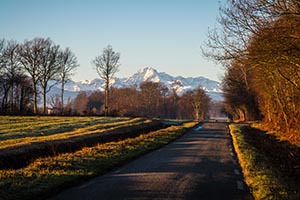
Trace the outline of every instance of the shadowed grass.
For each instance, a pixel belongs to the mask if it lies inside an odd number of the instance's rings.
[[[20,199],[24,200],[29,199],[42,199],[48,197],[69,186],[83,181],[89,178],[100,175],[115,167],[125,163],[130,160],[168,143],[181,136],[189,129],[196,125],[196,122],[189,122],[179,126],[173,126],[136,137],[136,138],[127,139],[122,141],[102,144],[80,150],[73,153],[67,153],[52,157],[42,158],[36,160],[25,168],[18,170],[0,170],[0,199]]]
[[[251,191],[255,199],[300,199],[300,193],[299,182],[297,183],[293,177],[289,177],[290,172],[284,171],[284,166],[273,161],[276,160],[277,155],[282,153],[279,149],[274,147],[273,152],[270,152],[270,147],[274,146],[274,141],[270,141],[269,137],[265,137],[265,133],[261,131],[248,131],[252,129],[247,124],[230,124],[230,130],[233,140],[234,147],[236,152],[245,177],[245,180]],[[269,149],[267,152],[266,149]]]

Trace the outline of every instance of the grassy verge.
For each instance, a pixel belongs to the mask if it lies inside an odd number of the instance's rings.
[[[168,143],[184,134],[189,129],[196,125],[195,121],[189,123],[185,123],[181,126],[173,126],[133,138],[121,141],[102,144],[80,150],[73,153],[67,153],[52,157],[42,158],[36,160],[25,168],[18,170],[0,170],[0,199],[20,199],[24,200],[29,199],[42,199],[48,197],[62,189],[74,184],[79,183],[89,178],[100,175],[115,167],[125,163],[134,158]]]
[[[291,167],[287,169],[287,165],[289,154],[284,151],[284,144],[278,143],[275,139],[268,136],[265,132],[253,129],[248,125],[230,124],[230,131],[233,139],[234,147],[236,152],[245,177],[245,180],[251,191],[255,199],[300,199],[299,177],[293,177],[293,171]],[[293,165],[294,169],[300,166]]]

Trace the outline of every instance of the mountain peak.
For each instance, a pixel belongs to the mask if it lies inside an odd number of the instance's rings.
[[[149,81],[158,82],[160,81],[158,72],[155,69],[150,67],[151,68],[147,67],[149,68],[145,68],[144,71],[145,72],[144,75],[144,81]]]
[[[151,73],[157,73],[157,70],[151,67],[145,67],[140,69],[139,68],[138,73],[148,73],[146,72]]]
[[[111,82],[112,86],[117,88],[135,86],[139,86],[142,82],[147,81],[154,82],[158,83],[159,82],[163,84],[172,91],[176,91],[177,95],[181,95],[187,91],[195,89],[201,87],[214,99],[220,100],[222,95],[221,93],[220,84],[216,81],[211,80],[204,77],[190,77],[186,78],[181,76],[174,77],[164,72],[159,72],[155,69],[151,67],[146,67],[139,70],[135,74],[128,78],[114,78]],[[98,90],[103,90],[105,86],[104,80],[100,79],[93,79],[95,80],[88,81],[88,80],[80,82],[67,82],[65,90],[69,92],[89,91]]]
[[[210,92],[215,92],[220,93],[221,91],[218,82],[208,79],[204,77],[191,77],[185,78],[181,76],[174,77],[163,72],[159,72],[155,69],[151,67],[146,67],[141,69],[136,73],[134,75],[130,77],[126,80],[126,85],[137,85],[137,87],[141,83],[145,81],[156,82],[160,82],[173,91],[175,90],[179,95],[180,95],[187,91],[187,90],[191,90],[196,88],[198,87],[202,87],[205,91]]]
[[[139,71],[129,78],[127,82],[131,83],[132,82],[142,82],[147,81],[156,82],[160,82],[159,74],[156,69],[155,69],[151,67],[147,67],[140,69]]]

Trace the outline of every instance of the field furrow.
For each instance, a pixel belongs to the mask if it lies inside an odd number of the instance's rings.
[[[53,130],[49,129],[48,130],[32,136],[32,134],[30,133],[23,135],[23,137],[16,138],[3,140],[0,141],[0,149],[2,149],[15,146],[19,146],[33,143],[43,141],[43,142],[47,141],[67,139],[73,137],[86,135],[104,132],[111,128],[114,129],[122,127],[138,125],[144,122],[144,120],[139,118],[135,118],[133,119],[128,119],[111,121],[111,120],[104,122],[102,121],[93,125],[90,123],[84,127],[80,128],[81,127],[71,128],[67,127],[66,129],[60,128],[54,130],[56,131],[51,131]]]
[[[36,123],[36,127],[43,127],[43,131],[29,132],[31,131],[24,128],[25,132],[16,132],[8,134],[2,134],[0,137],[0,168],[18,168],[23,167],[31,163],[35,159],[41,157],[57,155],[61,153],[77,151],[84,147],[90,147],[100,143],[123,140],[124,139],[137,136],[141,134],[161,128],[164,125],[158,120],[148,120],[140,118],[106,118],[102,117],[88,118],[70,118],[66,117],[56,118],[53,119],[48,117],[48,124],[43,117],[41,124]],[[31,121],[25,119],[26,122],[30,123]],[[15,121],[14,121],[18,127],[20,125]],[[40,118],[35,118],[36,122]],[[0,127],[6,125],[2,123]],[[54,120],[56,124],[52,124]],[[35,119],[30,117],[31,120]]]
[[[119,121],[123,121],[127,118],[87,118],[89,117],[81,118],[69,118],[71,119],[65,118],[53,118],[46,117],[33,121],[23,121],[17,122],[10,124],[0,124],[0,140],[10,139],[15,138],[21,137],[36,136],[49,135],[51,134],[63,132],[62,129],[66,129],[71,130],[77,128],[81,128],[96,124],[103,123],[107,123]]]

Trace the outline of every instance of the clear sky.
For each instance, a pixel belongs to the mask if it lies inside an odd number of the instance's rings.
[[[218,81],[223,74],[223,68],[202,56],[200,48],[207,38],[208,27],[214,28],[219,10],[219,6],[226,0],[99,0],[0,0],[0,38],[17,40],[19,42],[36,37],[49,37],[63,48],[70,47],[77,57],[80,66],[77,70],[73,80],[81,80],[97,78],[97,74],[91,62],[108,44],[112,45],[113,49],[121,54],[120,63],[120,69],[116,76],[121,77],[127,77],[144,67],[152,67],[174,76],[180,76],[190,77],[203,76]]]

